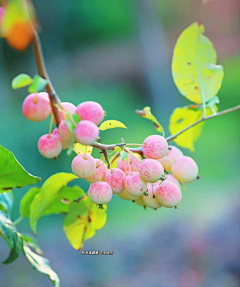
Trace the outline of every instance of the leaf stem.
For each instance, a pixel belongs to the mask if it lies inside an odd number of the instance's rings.
[[[19,224],[24,218],[25,217],[21,216],[17,218],[13,223],[15,226]]]

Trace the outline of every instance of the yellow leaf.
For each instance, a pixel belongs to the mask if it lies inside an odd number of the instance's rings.
[[[182,32],[178,39],[174,50],[172,62],[172,73],[174,81],[181,94],[191,101],[198,104],[211,100],[218,92],[221,86],[224,74],[222,66],[216,65],[217,57],[216,53],[211,42],[207,37],[203,35],[204,31],[204,26],[195,22]]]
[[[85,152],[90,155],[92,154],[93,147],[80,144],[81,143],[74,143],[73,148],[74,151],[78,154],[85,154]],[[87,147],[87,152],[86,150]]]
[[[136,113],[141,116],[153,122],[154,124],[154,128],[155,126],[156,130],[163,134],[164,134],[164,130],[162,126],[158,121],[155,116],[151,113],[151,109],[148,105],[147,107],[143,108],[143,110],[136,110]]]
[[[117,128],[123,128],[127,129],[127,128],[124,124],[119,121],[113,120],[108,120],[106,121],[105,121],[100,125],[99,130],[103,131],[105,130]]]
[[[169,129],[171,134],[173,135],[177,133],[200,119],[203,115],[203,110],[198,110],[192,109],[188,107],[185,107],[181,108],[176,108],[173,112],[170,119]],[[180,135],[175,139],[174,140],[178,145],[191,151],[194,151],[194,143],[199,137],[201,135],[204,122],[201,123],[196,125]],[[206,111],[207,113],[207,115],[213,114],[209,107]],[[217,107],[216,105],[212,108],[216,111],[217,111]]]

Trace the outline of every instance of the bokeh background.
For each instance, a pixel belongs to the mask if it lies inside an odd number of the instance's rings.
[[[103,143],[119,142],[122,136],[126,142],[142,142],[145,137],[155,132],[152,123],[136,115],[134,111],[150,104],[153,112],[168,132],[169,118],[174,108],[183,106],[189,103],[177,90],[171,78],[171,56],[177,37],[188,26],[197,20],[206,26],[206,34],[212,41],[218,53],[218,63],[224,65],[225,75],[222,88],[218,95],[221,101],[219,105],[220,110],[239,104],[240,80],[240,2],[236,0],[214,0],[205,5],[199,0],[186,1],[140,0],[81,0],[75,1],[43,0],[34,2],[41,25],[41,39],[49,73],[61,99],[76,104],[86,100],[94,100],[100,103],[107,112],[107,119],[118,119],[128,126],[128,130],[113,130],[102,133]],[[114,251],[114,256],[85,256],[71,247],[66,238],[62,226],[64,216],[59,215],[42,218],[39,223],[37,237],[45,255],[50,261],[52,267],[60,276],[61,286],[68,287],[159,287],[238,287],[240,282],[239,240],[240,236],[239,191],[240,178],[239,155],[239,111],[207,122],[202,135],[196,144],[196,151],[190,154],[186,149],[184,154],[193,156],[199,166],[201,179],[182,188],[183,200],[178,209],[145,210],[133,203],[121,200],[116,196],[108,207],[108,220],[106,226],[91,239],[85,243],[84,250],[97,250]],[[57,161],[46,160],[37,152],[37,140],[42,134],[47,132],[50,119],[39,123],[28,122],[22,115],[21,106],[27,90],[12,91],[10,86],[12,78],[22,72],[32,75],[36,74],[36,68],[31,47],[22,53],[11,49],[2,38],[0,42],[0,144],[12,151],[23,166],[31,173],[44,179],[57,172],[71,172],[71,161],[73,156],[67,157],[64,152]],[[47,287],[52,285],[49,279],[33,270],[25,258],[21,257],[9,266],[0,265],[0,287]],[[18,218],[20,198],[28,191],[27,187],[14,191],[15,202],[13,219]],[[6,243],[0,238],[0,261],[4,260],[9,252]],[[20,231],[31,233],[27,219],[18,226]],[[87,190],[88,184],[80,180],[73,182]]]

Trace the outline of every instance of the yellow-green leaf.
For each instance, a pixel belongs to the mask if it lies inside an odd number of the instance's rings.
[[[164,135],[164,130],[162,126],[158,121],[155,116],[151,113],[151,109],[148,105],[147,107],[143,108],[143,110],[136,110],[136,113],[144,118],[145,118],[153,122],[156,129],[158,131]]]
[[[99,130],[104,131],[110,129],[119,128],[123,128],[127,129],[127,128],[122,122],[115,120],[109,120],[105,121],[100,125]]]
[[[104,209],[99,209],[96,205],[92,203],[88,196],[84,196],[80,201],[72,203],[69,208],[69,211],[64,221],[64,230],[67,237],[72,246],[77,250],[82,249],[84,242],[89,239],[95,235],[95,230],[101,229],[105,225],[107,217],[106,212],[106,207],[104,204]]]
[[[171,115],[169,128],[170,132],[172,135],[177,133],[200,119],[203,115],[203,110],[198,110],[192,109],[188,107],[184,107],[182,108],[176,108]],[[194,151],[194,143],[199,137],[201,135],[204,122],[201,123],[193,127],[181,134],[175,139],[174,140],[178,145],[191,151]],[[208,116],[209,115],[213,112],[208,107],[206,111]],[[212,108],[216,111],[217,111],[217,107],[216,105]]]
[[[215,51],[211,42],[207,37],[203,35],[204,31],[204,26],[195,22],[182,32],[178,39],[174,49],[172,64],[172,73],[174,81],[181,94],[191,101],[200,104],[211,100],[218,92],[221,86],[224,74],[222,66],[216,65],[217,59],[216,51]]]
[[[92,154],[93,147],[91,146],[89,146],[83,145],[79,143],[75,143],[73,146],[73,149],[75,153],[80,154],[84,154],[86,153],[90,155]]]
[[[31,84],[33,80],[32,79],[29,75],[25,74],[19,74],[19,75],[15,77],[12,81],[12,87],[13,89],[17,89],[27,86]]]

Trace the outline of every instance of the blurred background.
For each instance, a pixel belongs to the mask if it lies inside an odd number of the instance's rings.
[[[218,63],[224,66],[225,75],[222,87],[218,95],[220,99],[219,111],[239,104],[240,80],[240,2],[236,0],[213,0],[205,5],[199,0],[186,1],[164,0],[105,0],[51,1],[34,1],[41,27],[41,38],[49,74],[62,101],[70,101],[76,105],[85,100],[93,100],[99,102],[107,112],[107,119],[118,119],[127,125],[127,130],[118,129],[102,132],[102,143],[120,142],[122,136],[126,142],[142,142],[145,137],[156,132],[151,123],[135,114],[135,110],[150,105],[154,113],[167,132],[169,119],[174,108],[190,104],[175,88],[171,75],[171,58],[174,45],[180,33],[194,21],[202,22],[205,26],[207,36],[211,39],[218,54]],[[239,240],[240,236],[239,189],[240,184],[239,125],[239,111],[205,123],[203,134],[196,144],[196,151],[190,154],[186,149],[184,153],[193,157],[199,165],[201,179],[182,188],[183,200],[178,209],[145,210],[134,203],[120,200],[116,195],[108,207],[108,221],[104,228],[96,233],[95,237],[85,243],[84,250],[115,251],[113,256],[85,256],[71,247],[66,238],[62,226],[64,215],[45,217],[40,220],[37,237],[45,256],[49,258],[52,268],[58,273],[63,287],[192,287],[238,287],[240,281]],[[20,53],[10,47],[1,38],[0,46],[0,144],[12,151],[26,170],[45,179],[56,172],[71,172],[71,161],[74,155],[67,157],[64,151],[56,161],[47,160],[40,155],[37,149],[38,138],[48,131],[50,119],[37,123],[27,121],[21,114],[21,105],[28,91],[24,89],[16,91],[11,90],[11,79],[21,72],[33,75],[37,74],[32,48]],[[48,277],[33,270],[25,258],[22,256],[11,265],[0,265],[0,287],[48,287],[53,286]],[[13,219],[19,217],[19,201],[29,188],[14,190],[15,201]],[[7,244],[0,237],[0,262],[9,254]],[[31,233],[27,219],[17,226],[21,232]],[[87,190],[88,184],[80,180],[73,182]]]

